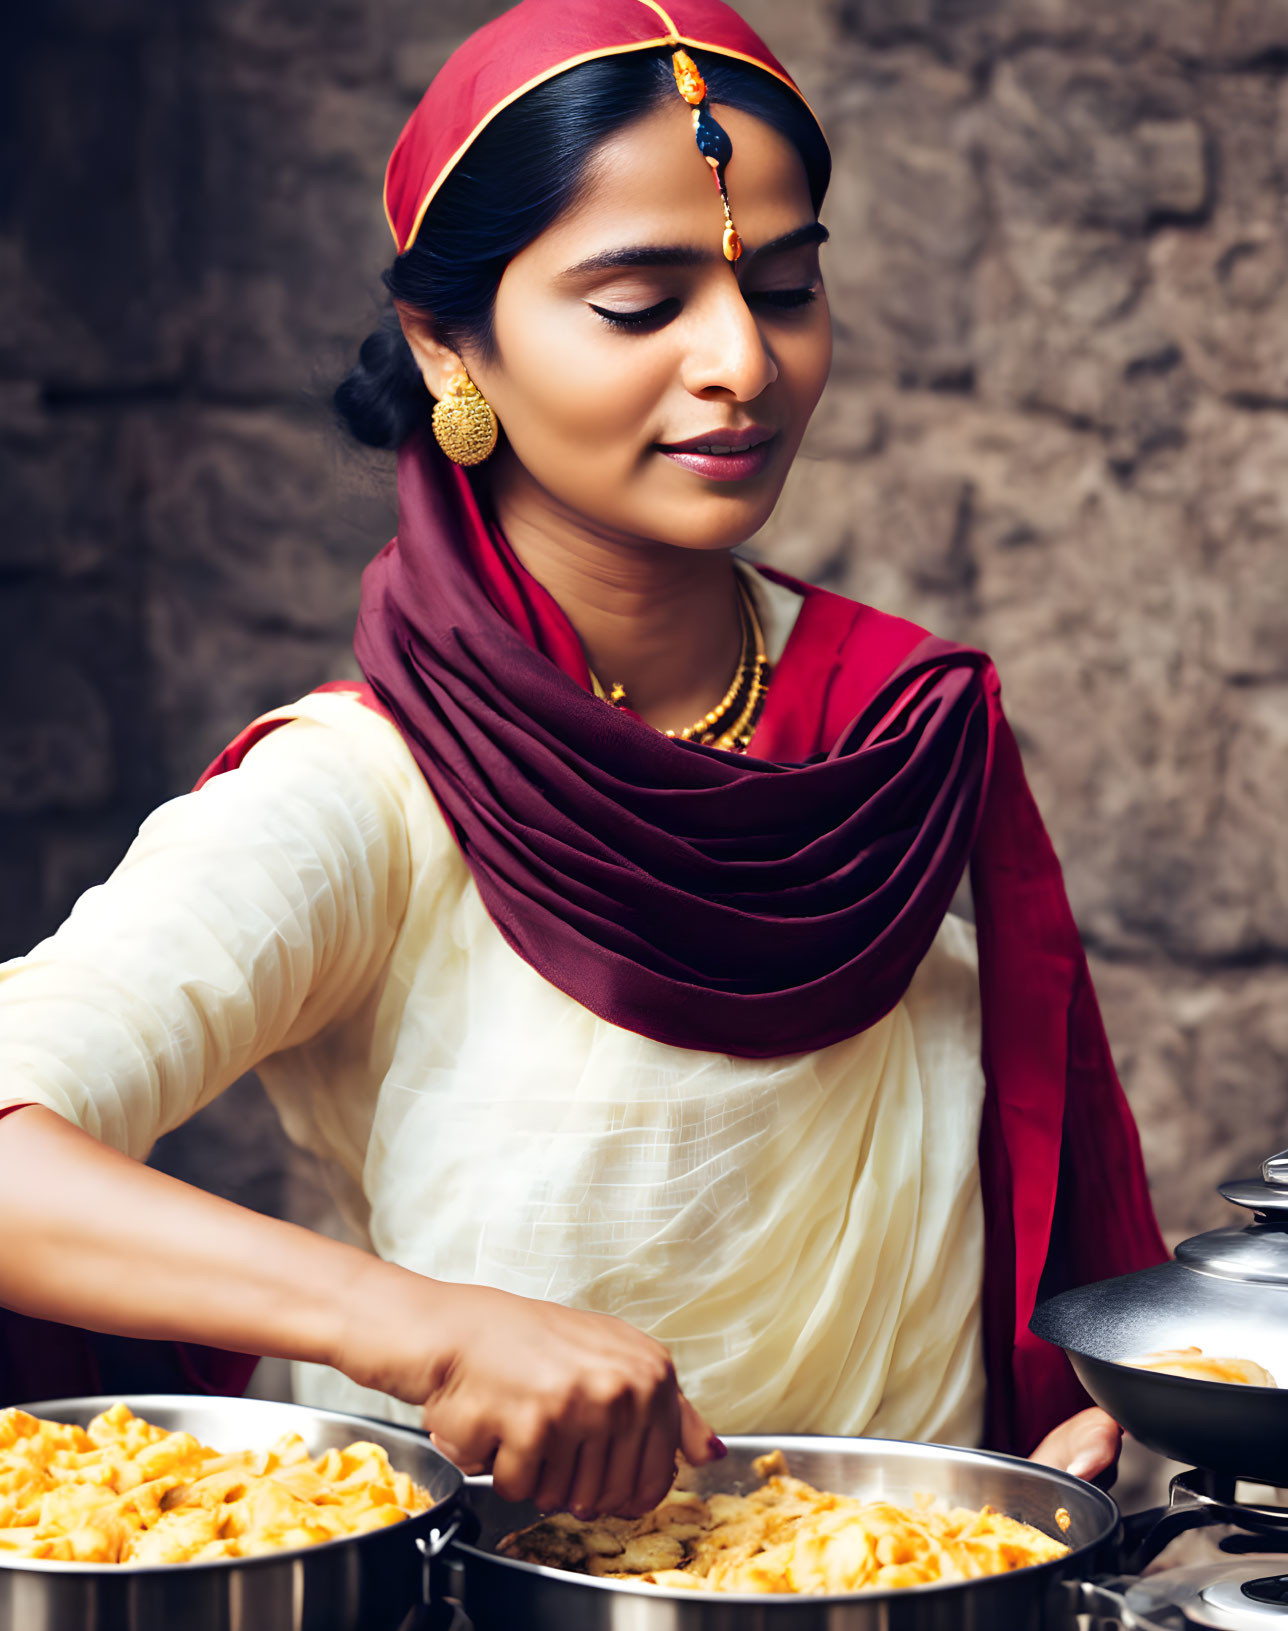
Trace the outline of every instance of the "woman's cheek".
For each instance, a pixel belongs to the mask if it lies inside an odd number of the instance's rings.
[[[807,421],[820,398],[830,371],[833,347],[830,315],[825,303],[820,301],[821,309],[815,308],[811,315],[810,325],[794,341],[786,363],[794,405]]]

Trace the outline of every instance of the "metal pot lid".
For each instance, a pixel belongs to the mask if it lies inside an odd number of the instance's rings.
[[[1235,1204],[1246,1207],[1269,1218],[1280,1217],[1288,1222],[1288,1150],[1270,1157],[1262,1163],[1260,1179],[1238,1180],[1220,1187],[1220,1193]]]
[[[1260,1179],[1237,1180],[1219,1187],[1224,1198],[1254,1212],[1254,1223],[1242,1229],[1230,1228],[1211,1231],[1182,1242],[1176,1249],[1176,1259],[1188,1267],[1225,1278],[1288,1286],[1288,1150],[1263,1161]]]

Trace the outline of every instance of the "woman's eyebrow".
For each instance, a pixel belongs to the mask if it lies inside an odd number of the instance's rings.
[[[560,274],[562,279],[571,280],[601,272],[640,267],[692,267],[719,259],[715,251],[688,245],[661,245],[657,246],[636,246],[604,251],[578,262]],[[827,242],[829,231],[816,220],[794,229],[763,245],[747,251],[748,258],[785,252],[808,245]]]

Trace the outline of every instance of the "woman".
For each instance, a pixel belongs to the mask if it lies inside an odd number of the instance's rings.
[[[491,1465],[502,1493],[580,1512],[642,1512],[667,1488],[677,1447],[698,1462],[721,1452],[712,1430],[870,1432],[990,1444],[1097,1475],[1113,1464],[1119,1433],[1026,1327],[1037,1293],[1159,1260],[1135,1132],[1115,1078],[1062,886],[983,655],[732,557],[770,512],[827,376],[831,335],[818,263],[828,153],[812,113],[764,44],[719,0],[527,0],[468,40],[437,77],[394,150],[387,179],[396,320],[370,339],[337,402],[362,439],[399,448],[400,534],[368,568],[355,647],[367,684],[330,687],[253,724],[192,793],[155,813],[115,876],[0,984],[9,1113],[0,1129],[0,1227],[25,1245],[0,1265],[0,1301],[25,1315],[105,1333],[173,1339],[198,1384],[230,1386],[240,1350],[295,1359],[298,1397],[423,1422],[466,1469]],[[245,1212],[135,1165],[154,1140],[255,1064],[292,1137],[330,1161],[369,1254]],[[969,865],[979,937],[948,908]],[[11,1356],[51,1331],[9,1320]]]

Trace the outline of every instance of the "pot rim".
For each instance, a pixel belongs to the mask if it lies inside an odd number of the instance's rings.
[[[285,1548],[255,1556],[164,1564],[99,1563],[8,1557],[0,1550],[0,1570],[108,1581],[127,1581],[147,1576],[174,1575],[181,1570],[185,1577],[264,1568],[333,1552],[338,1548],[371,1542],[395,1533],[413,1534],[413,1526],[423,1526],[430,1519],[435,1526],[460,1504],[464,1479],[458,1468],[432,1446],[427,1436],[395,1423],[284,1401],[249,1399],[236,1396],[172,1394],[117,1394],[80,1396],[9,1406],[35,1416],[50,1410],[98,1406],[105,1409],[121,1401],[139,1415],[156,1406],[225,1405],[263,1407],[268,1410],[299,1412],[311,1420],[354,1426],[357,1441],[374,1426],[399,1438],[422,1453],[429,1449],[456,1478],[451,1491],[422,1512],[410,1514],[395,1523],[303,1547]]]
[[[769,1611],[799,1610],[802,1602],[812,1605],[882,1604],[982,1587],[1018,1576],[1032,1579],[1068,1569],[1077,1558],[1112,1539],[1121,1525],[1121,1513],[1110,1495],[1066,1472],[1005,1453],[901,1440],[856,1439],[822,1435],[723,1435],[723,1442],[732,1449],[757,1448],[757,1454],[780,1448],[786,1456],[794,1450],[830,1449],[843,1454],[855,1443],[911,1450],[928,1460],[946,1455],[969,1464],[1020,1466],[1085,1499],[1089,1492],[1101,1506],[1104,1523],[1095,1537],[1069,1550],[1067,1556],[965,1581],[940,1582],[888,1590],[845,1593],[794,1593],[700,1592],[604,1579],[506,1557],[456,1538],[447,1550],[463,1553],[467,1569],[476,1560],[559,1584],[677,1603],[707,1602],[752,1606]],[[459,1496],[468,1510],[470,1489],[491,1487],[490,1477],[466,1478]]]

